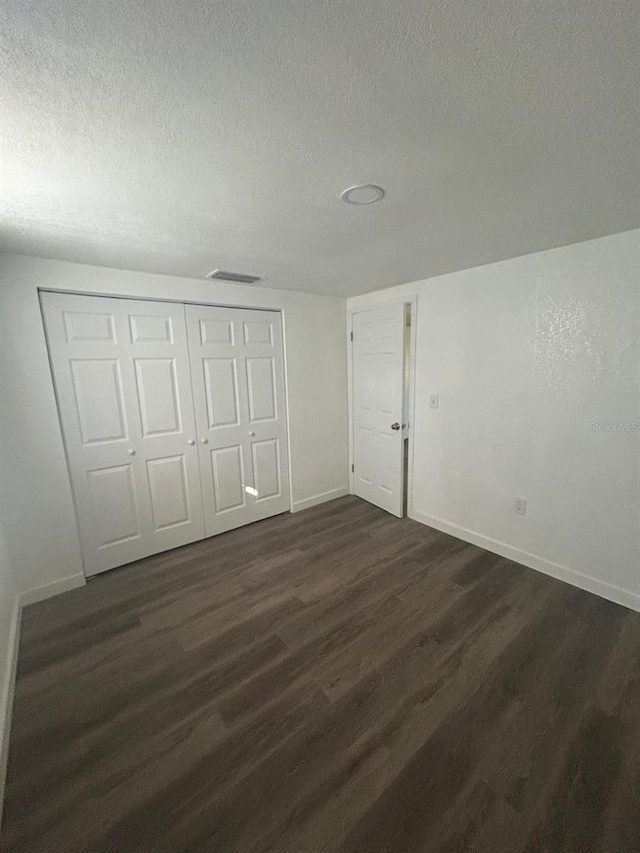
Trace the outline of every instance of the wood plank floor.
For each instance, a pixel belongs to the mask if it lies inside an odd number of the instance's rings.
[[[2,843],[4,851],[211,851],[215,853],[494,853],[637,853],[640,849],[640,616],[409,520],[398,520],[352,496],[294,515],[284,515],[105,574],[83,588],[28,608],[24,614]]]

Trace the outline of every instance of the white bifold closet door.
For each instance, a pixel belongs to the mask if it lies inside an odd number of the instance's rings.
[[[74,495],[85,570],[90,575],[203,537],[204,527],[184,309],[183,305],[55,293],[42,293],[49,349]]]
[[[285,407],[285,394],[281,318],[277,312],[231,309],[187,304],[186,311],[197,428],[198,432],[206,535],[211,535],[285,511],[290,507]]]
[[[90,575],[289,509],[289,499],[281,326],[279,313],[190,306],[179,304],[45,292],[41,296],[54,381],[74,495],[85,570]],[[231,328],[232,349],[223,353],[208,349],[217,324]],[[225,422],[235,400],[235,431]],[[232,364],[232,375],[221,369],[225,358]],[[191,366],[198,370],[192,383]]]

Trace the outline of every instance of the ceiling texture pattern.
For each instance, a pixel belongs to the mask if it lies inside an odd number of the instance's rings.
[[[628,0],[341,0],[4,0],[1,52],[0,250],[115,267],[197,277],[219,267],[262,276],[265,286],[350,295],[634,228],[640,225],[638,5]],[[382,202],[362,208],[341,203],[339,193],[358,182],[380,184],[388,194]]]

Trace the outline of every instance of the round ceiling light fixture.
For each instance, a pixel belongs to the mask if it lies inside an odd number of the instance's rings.
[[[345,203],[355,205],[366,205],[375,203],[381,201],[385,196],[385,190],[381,187],[370,183],[365,185],[358,185],[350,187],[343,191],[341,195],[341,200]]]

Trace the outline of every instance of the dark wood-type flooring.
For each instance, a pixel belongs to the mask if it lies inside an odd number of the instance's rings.
[[[640,615],[406,519],[400,521],[351,496],[295,515],[284,515],[105,574],[83,588],[28,608],[24,615],[1,849],[42,853],[85,851],[210,851],[214,853],[577,853],[637,853],[640,849]]]

